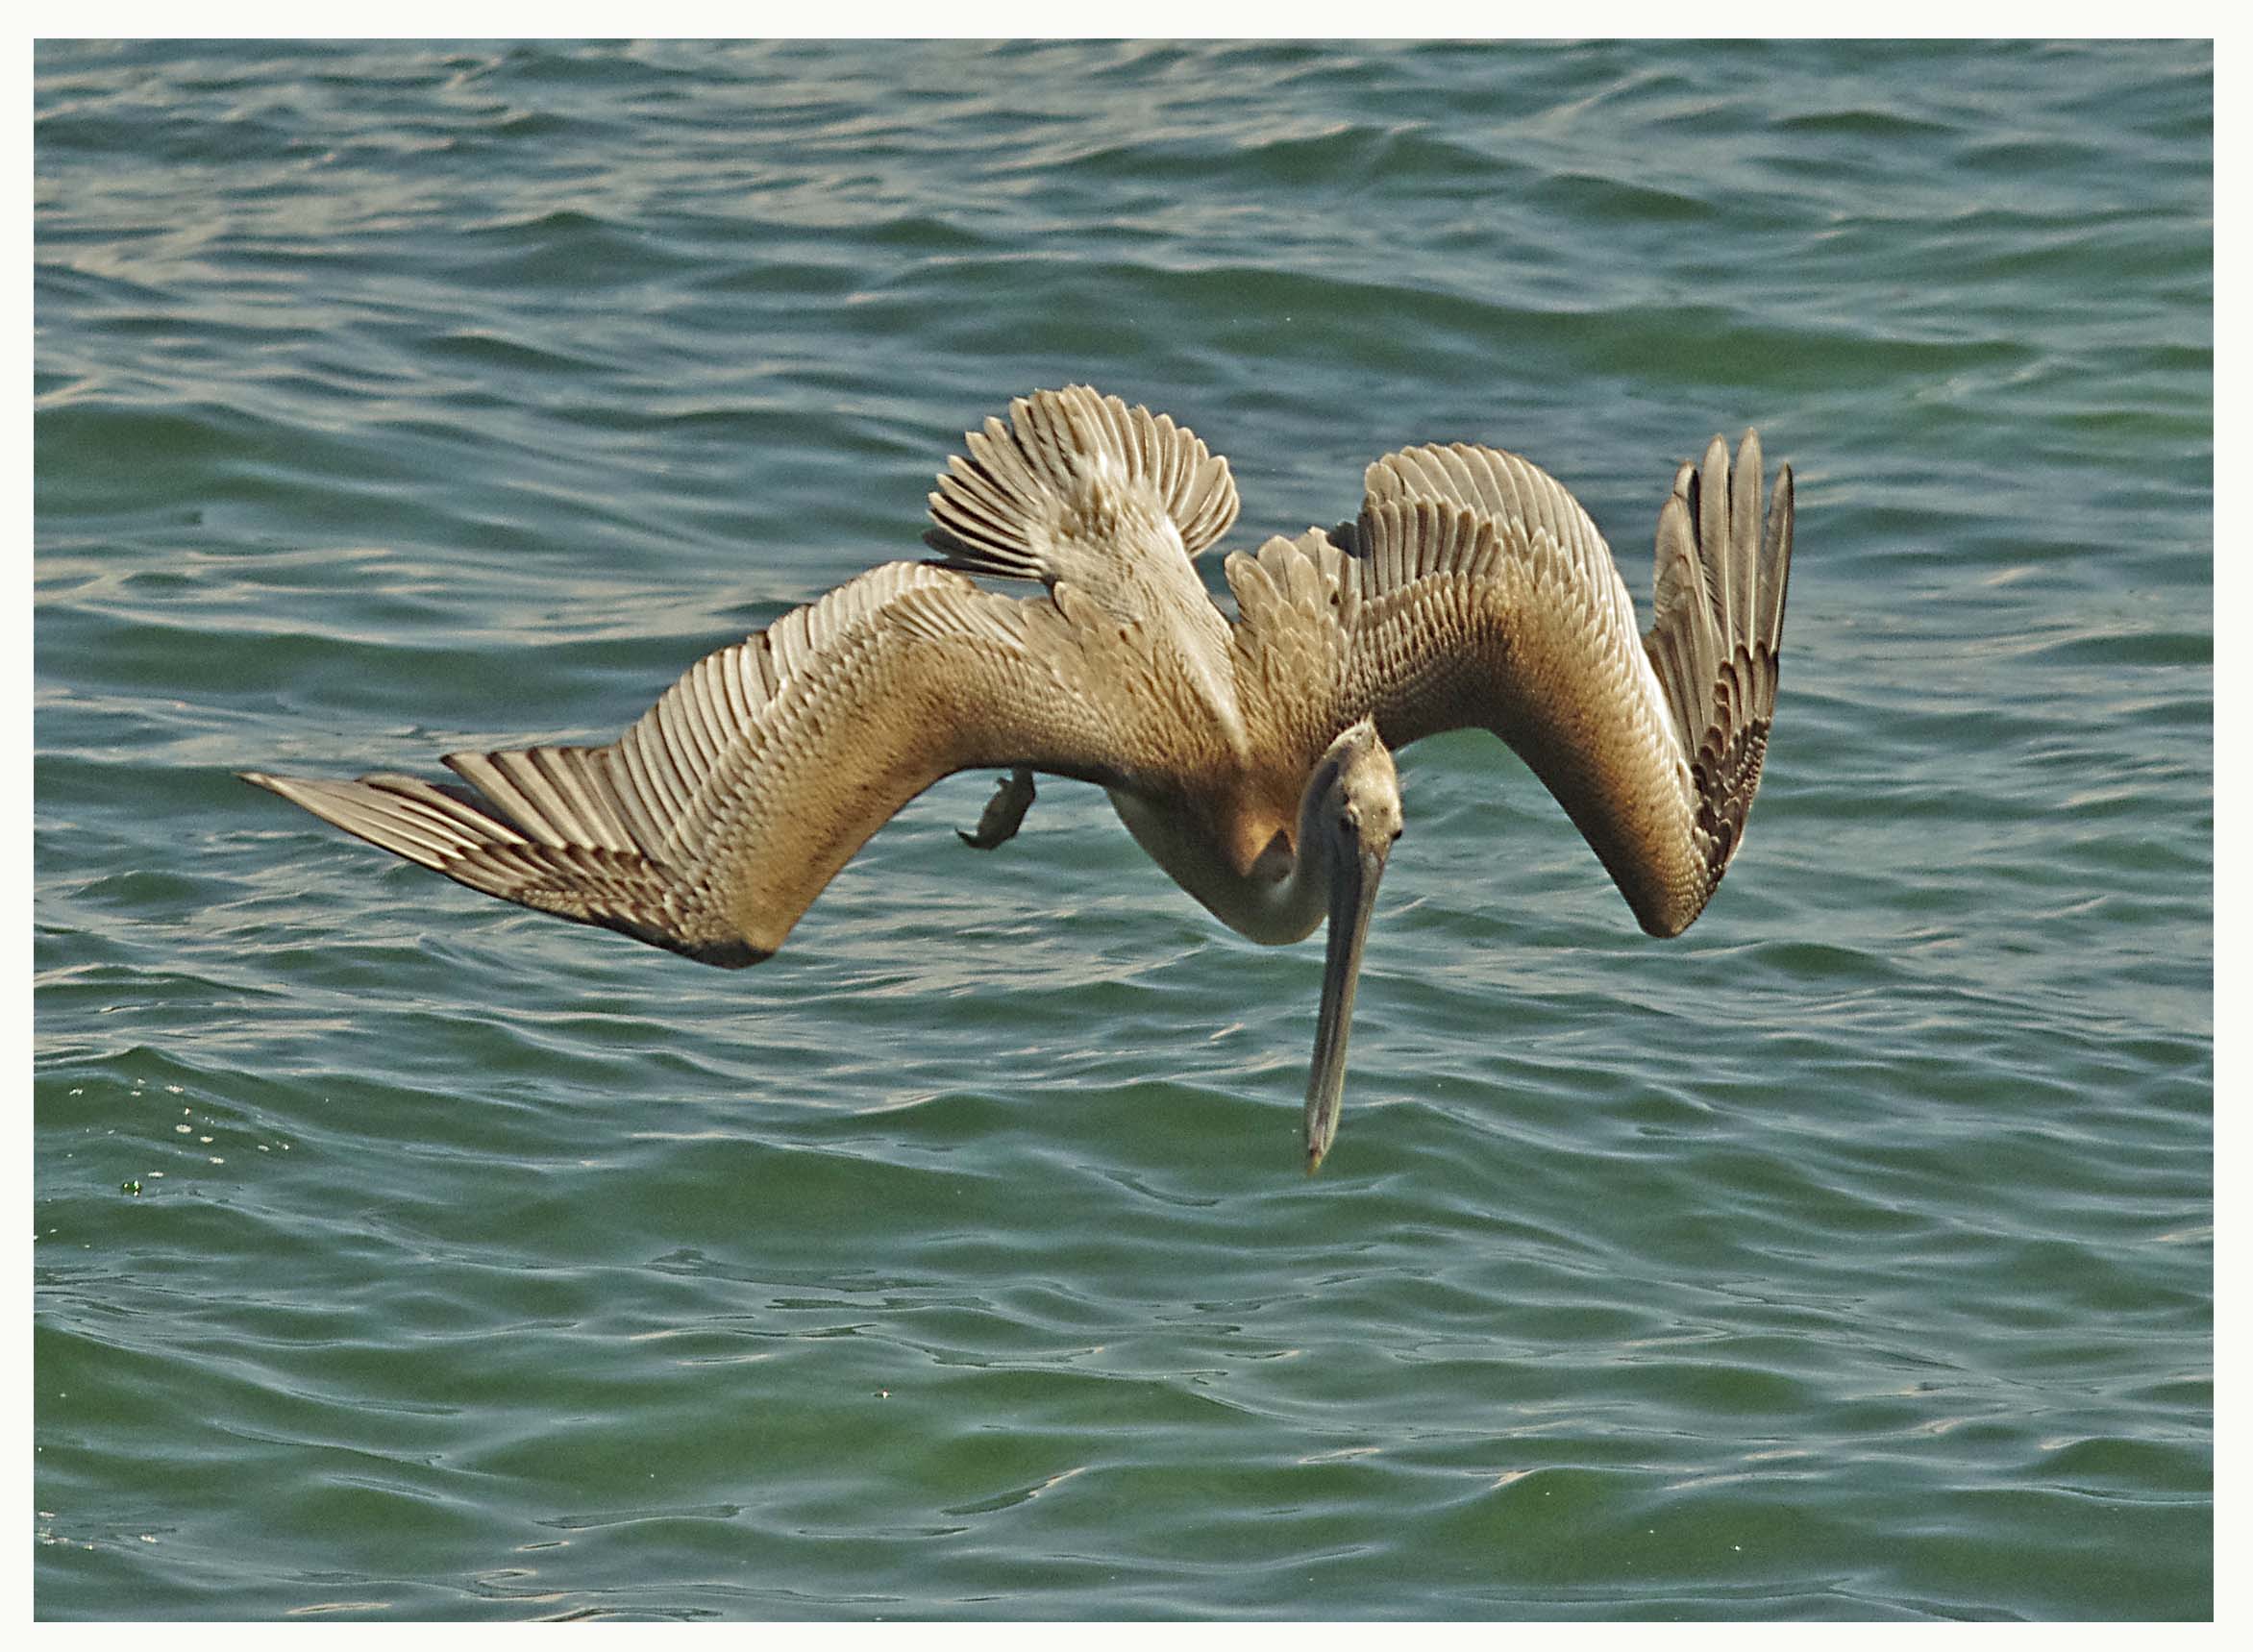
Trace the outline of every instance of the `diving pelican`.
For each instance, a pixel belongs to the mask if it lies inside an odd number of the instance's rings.
[[[1326,959],[1303,1122],[1307,1171],[1320,1167],[1337,1130],[1351,1007],[1371,912],[1403,814],[1392,750],[1442,729],[1487,727],[1518,752],[1575,822],[1648,934],[1676,935],[1704,908],[1741,844],[1771,727],[1794,516],[1788,466],[1763,514],[1761,448],[1748,431],[1732,461],[1720,437],[1678,472],[1658,515],[1652,629],[1643,635],[1607,544],[1567,489],[1521,456],[1467,444],[1407,448],[1368,467],[1359,517],[1225,558],[1239,618],[1225,615],[1192,562],[1231,529],[1240,508],[1227,462],[1170,418],[1077,385],[1023,398],[969,436],[929,497],[934,561],[883,563],[695,665],[614,743],[445,755],[461,785],[384,773],[349,780],[243,776],[351,833],[483,893],[732,969],[769,959],[836,872],[898,810],[943,777],[974,768],[1007,772],[968,843],[991,851],[1017,832],[1040,773],[1102,785],[1133,838],[1191,897],[1255,943],[1295,943],[1327,919]],[[1021,598],[984,588],[971,576],[1045,586]]]

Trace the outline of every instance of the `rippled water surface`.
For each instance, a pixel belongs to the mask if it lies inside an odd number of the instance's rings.
[[[2201,1616],[2211,1613],[2212,71],[2204,46],[42,46],[36,86],[36,1590],[44,1616]],[[1322,949],[1257,949],[1222,930],[1135,850],[1097,793],[1060,781],[992,859],[960,847],[989,777],[949,779],[880,833],[766,967],[730,974],[479,898],[340,836],[233,775],[433,769],[443,751],[613,735],[691,660],[916,542],[927,487],[962,431],[1031,386],[1081,380],[1176,415],[1232,459],[1246,504],[1232,545],[1351,514],[1363,463],[1408,441],[1463,437],[1523,451],[1580,492],[1646,604],[1651,523],[1676,460],[1750,422],[1799,475],[1800,518],[1779,718],[1749,842],[1710,913],[1679,942],[1647,941],[1552,800],[1486,735],[1447,735],[1403,754],[1409,816],[1368,953],[1339,1149],[1310,1181],[1295,1145]]]

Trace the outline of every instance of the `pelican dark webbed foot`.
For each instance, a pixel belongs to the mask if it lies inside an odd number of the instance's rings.
[[[972,849],[993,851],[1015,836],[1035,798],[1034,780],[1031,770],[1020,768],[999,781],[996,793],[986,803],[974,832],[956,831],[959,838]]]

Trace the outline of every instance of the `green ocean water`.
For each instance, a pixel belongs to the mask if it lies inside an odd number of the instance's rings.
[[[35,1609],[44,1617],[2205,1617],[2212,1602],[2212,64],[2204,44],[267,44],[40,45],[35,55]],[[472,896],[240,784],[234,771],[435,773],[441,752],[613,736],[690,662],[879,560],[918,555],[924,495],[962,431],[1031,387],[1082,381],[1174,414],[1230,457],[1246,503],[1231,547],[1351,514],[1364,463],[1409,441],[1475,439],[1527,454],[1588,503],[1647,612],[1651,528],[1676,460],[1750,423],[1799,477],[1798,534],[1778,720],[1749,839],[1710,912],[1680,941],[1649,942],[1552,800],[1487,736],[1446,735],[1402,754],[1408,815],[1367,954],[1338,1150],[1310,1181],[1296,1145],[1322,948],[1257,949],[1222,930],[1136,851],[1098,794],[1059,781],[994,857],[961,848],[990,777],[949,779],[876,838],[767,966],[730,974]]]

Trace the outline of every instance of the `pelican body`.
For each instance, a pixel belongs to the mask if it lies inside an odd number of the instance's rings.
[[[1226,557],[1234,620],[1209,597],[1193,562],[1232,528],[1240,506],[1226,461],[1170,418],[1077,386],[1032,394],[970,434],[930,495],[932,562],[886,562],[696,664],[613,744],[448,754],[457,784],[391,774],[335,780],[244,775],[337,826],[479,891],[730,968],[770,958],[824,886],[883,823],[940,777],[973,768],[1008,774],[967,843],[990,851],[1015,835],[1042,773],[1102,785],[1137,844],[1217,919],[1257,943],[1296,943],[1327,922],[1327,957],[1303,1122],[1307,1169],[1318,1169],[1335,1138],[1355,981],[1379,882],[1403,817],[1393,750],[1443,729],[1486,727],[1515,750],[1565,807],[1649,934],[1677,935],[1705,907],[1742,841],[1772,719],[1793,529],[1792,473],[1783,468],[1765,509],[1757,435],[1681,466],[1658,517],[1653,626],[1643,635],[1606,543],[1568,491],[1523,457],[1464,443],[1405,449],[1369,466],[1358,517]],[[979,579],[1043,588],[1021,598],[979,584]]]

